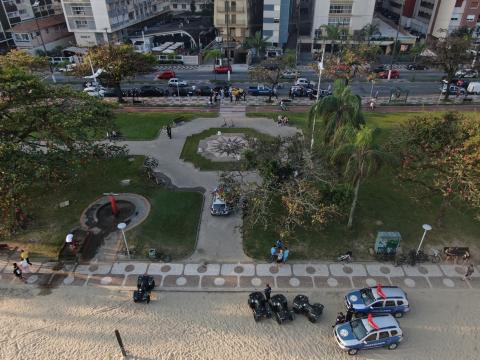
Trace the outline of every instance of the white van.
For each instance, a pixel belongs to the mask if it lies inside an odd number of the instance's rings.
[[[467,92],[470,94],[480,95],[480,82],[470,82],[467,88]]]

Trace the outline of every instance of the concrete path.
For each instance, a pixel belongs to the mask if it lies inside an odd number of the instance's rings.
[[[348,264],[332,263],[306,263],[280,264],[241,262],[201,264],[197,262],[179,263],[122,262],[79,265],[73,272],[63,271],[53,271],[50,263],[38,264],[34,262],[30,273],[26,274],[27,284],[52,287],[65,286],[99,286],[116,287],[130,290],[135,287],[138,275],[147,274],[154,276],[158,291],[251,291],[264,288],[268,282],[275,290],[292,291],[303,289],[361,288],[378,284],[399,286],[407,290],[411,288],[422,289],[465,289],[480,290],[480,267],[476,268],[471,280],[463,281],[462,277],[465,271],[465,266],[450,264],[424,264],[413,267],[409,266],[397,267],[387,263],[352,263]],[[12,271],[12,261],[0,260],[0,284],[24,284],[14,277]]]
[[[220,128],[224,123],[224,118],[200,118],[183,124],[172,129],[173,138],[169,139],[165,134],[152,141],[132,141],[120,142],[119,145],[127,145],[131,155],[145,155],[153,157],[159,161],[159,165],[155,170],[169,177],[173,185],[182,188],[205,188],[205,197],[196,251],[189,260],[201,262],[206,261],[224,262],[248,260],[243,251],[241,235],[239,229],[241,222],[240,214],[227,217],[214,217],[210,215],[211,192],[218,184],[218,173],[213,171],[201,171],[189,163],[180,160],[180,155],[187,137],[211,128]],[[235,127],[247,127],[274,136],[291,136],[299,130],[292,127],[278,127],[271,119],[257,118],[247,118],[243,116],[234,115],[228,111],[224,111],[225,119],[229,125],[232,121]],[[226,127],[224,132],[229,132]]]

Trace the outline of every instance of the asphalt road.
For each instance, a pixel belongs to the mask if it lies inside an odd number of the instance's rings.
[[[439,94],[443,73],[434,70],[416,71],[401,70],[400,79],[385,80],[377,79],[374,84],[373,95],[378,91],[379,96],[389,96],[392,88],[398,87],[409,91],[409,95],[418,96]],[[227,80],[227,74],[220,74],[214,75],[212,71],[204,70],[177,70],[177,77],[183,79],[192,84],[207,84],[211,81],[215,80]],[[166,81],[155,81],[155,77],[155,73],[138,76],[132,81],[125,81],[122,85],[125,89],[147,85],[157,85],[161,87],[166,87]],[[257,83],[251,81],[247,72],[233,72],[231,76],[232,85],[244,88]],[[353,92],[361,96],[369,96],[371,91],[371,84],[365,80],[354,80],[351,84]],[[80,90],[82,88],[81,84],[83,80],[79,78],[75,78],[60,73],[56,74],[58,82],[69,82],[74,87]],[[278,90],[280,95],[285,95],[288,93],[289,85],[293,84],[294,80],[285,80],[282,88]],[[316,82],[318,81],[317,75],[312,71],[302,71],[301,76]],[[322,88],[326,89],[331,82],[330,80],[322,79]]]

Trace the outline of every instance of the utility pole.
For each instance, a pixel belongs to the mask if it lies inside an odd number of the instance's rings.
[[[400,14],[398,22],[396,35],[395,40],[393,46],[392,54],[389,72],[388,73],[388,80],[390,80],[393,67],[393,64],[396,53],[396,50],[399,34],[401,23],[401,18],[403,14],[404,4],[405,4],[405,0],[403,0],[402,3],[401,9],[400,10]]]

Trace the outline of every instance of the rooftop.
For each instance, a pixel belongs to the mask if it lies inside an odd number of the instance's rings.
[[[11,32],[27,32],[36,31],[38,28],[43,29],[52,27],[66,22],[63,14],[55,15],[37,19],[38,27],[35,19],[31,19],[18,24],[13,26]]]

